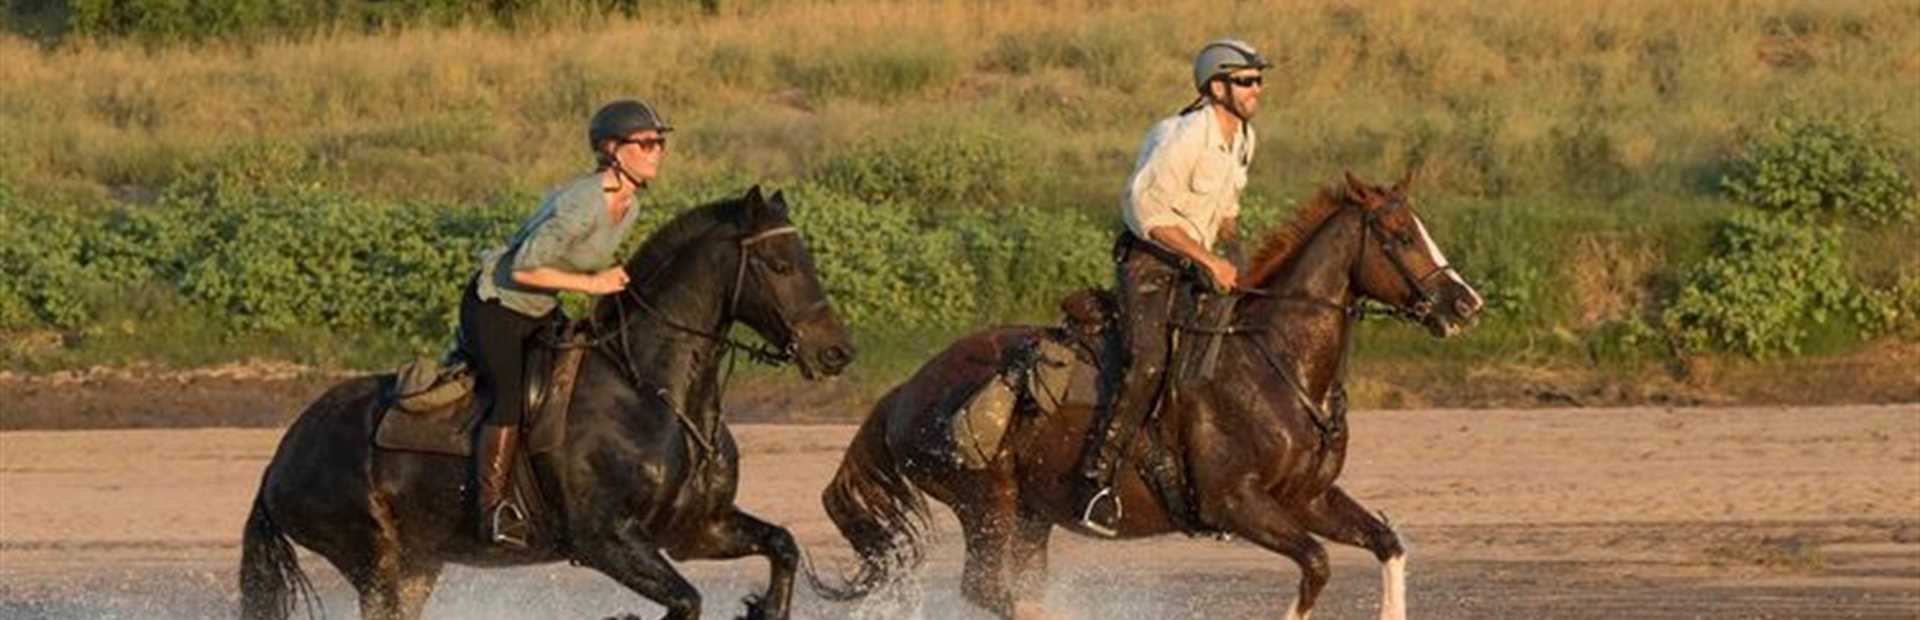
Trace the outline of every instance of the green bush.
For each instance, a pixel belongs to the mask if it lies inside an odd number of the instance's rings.
[[[858,143],[825,160],[812,172],[813,179],[830,189],[867,202],[920,206],[990,207],[1008,202],[1022,179],[1032,175],[1036,162],[1010,138],[986,131],[948,128],[909,134],[893,139],[872,139]]]
[[[793,219],[805,234],[820,277],[840,317],[856,330],[880,330],[951,325],[974,317],[977,307],[973,294],[978,281],[959,236],[952,231],[920,226],[910,209],[891,203],[870,203],[840,195],[818,186],[805,185],[787,191]]]
[[[1873,125],[1832,117],[1790,117],[1773,121],[1744,144],[1720,184],[1739,203],[1799,218],[1847,216],[1878,222],[1912,218],[1916,210],[1915,189],[1893,152],[1892,141]]]
[[[1839,251],[1839,232],[1830,228],[1806,225],[1756,212],[1742,211],[1731,216],[1716,234],[1713,255],[1688,273],[1674,299],[1666,307],[1664,321],[1686,351],[1723,350],[1761,358],[1779,353],[1797,354],[1808,334],[1808,325],[1847,320],[1869,333],[1882,329],[1898,315],[1887,296],[1858,288],[1849,278]]]
[[[84,269],[81,260],[85,242],[84,221],[66,211],[35,209],[16,198],[5,185],[0,185],[0,329],[25,329],[44,325],[70,329],[83,325],[89,316],[81,291],[91,283],[91,274]]]
[[[989,322],[1050,321],[1057,315],[1057,304],[1066,292],[1090,286],[1112,286],[1110,252],[1114,232],[1077,213],[1045,210],[1023,204],[1002,210],[966,210],[941,227],[957,232],[978,279],[974,293],[981,320]]]

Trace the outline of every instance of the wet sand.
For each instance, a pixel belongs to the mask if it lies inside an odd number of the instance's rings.
[[[1920,618],[1920,406],[1801,408],[1358,411],[1353,414],[1354,441],[1343,484],[1362,504],[1389,514],[1410,545],[1409,608],[1415,618]],[[279,431],[212,429],[0,432],[0,618],[230,618],[236,606],[234,575],[241,522]],[[1071,618],[1278,617],[1292,596],[1298,573],[1290,562],[1246,544],[1167,538],[1118,543],[1056,535],[1049,605]],[[735,428],[744,449],[741,501],[749,510],[790,528],[818,560],[835,567],[851,557],[817,502],[853,429],[846,426],[745,425]],[[587,569],[554,565],[510,570],[449,569],[427,611],[431,618],[591,617],[660,611]],[[915,587],[862,605],[833,604],[803,593],[795,607],[799,618],[979,618],[958,597],[959,529],[946,521]],[[1377,565],[1363,550],[1334,548],[1334,575],[1314,618],[1373,618],[1380,589]],[[739,599],[764,580],[763,561],[682,564],[705,593],[709,618],[740,613]],[[357,617],[350,592],[321,558],[303,553],[303,564],[321,590],[328,618]]]

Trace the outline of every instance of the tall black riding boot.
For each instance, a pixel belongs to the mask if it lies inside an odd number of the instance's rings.
[[[517,425],[500,425],[486,424],[481,427],[475,458],[477,491],[476,497],[478,532],[481,542],[521,547],[526,545],[525,532],[527,526],[525,512],[511,500],[509,491],[512,483],[512,473],[520,442],[520,430]]]

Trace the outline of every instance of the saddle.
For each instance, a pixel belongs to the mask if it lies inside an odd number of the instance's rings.
[[[1048,416],[1063,407],[1098,408],[1103,390],[1101,369],[1113,356],[1108,347],[1125,345],[1108,335],[1118,328],[1118,300],[1109,290],[1085,289],[1068,294],[1059,305],[1065,317],[1061,326],[1034,330],[1016,342],[1006,343],[994,364],[999,370],[976,387],[948,421],[954,460],[964,469],[987,468],[1005,447],[1003,440],[1017,412]],[[1170,327],[1175,333],[1166,387],[1155,401],[1165,403],[1182,386],[1211,378],[1235,298],[1202,294],[1183,295]],[[1159,431],[1158,415],[1148,419],[1147,451],[1132,463],[1161,497],[1178,526],[1194,536],[1215,534],[1197,515],[1182,456]]]
[[[373,444],[382,449],[472,457],[473,438],[493,399],[504,395],[477,394],[471,370],[458,350],[439,363],[418,359],[397,371],[375,425]],[[526,354],[526,393],[518,396],[527,399],[524,454],[540,456],[558,449],[565,435],[565,413],[571,401],[577,372],[586,351],[577,324],[557,322],[549,334],[535,339],[546,345],[529,347]]]

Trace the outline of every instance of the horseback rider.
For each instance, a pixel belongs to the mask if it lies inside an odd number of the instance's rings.
[[[1117,497],[1111,490],[1117,464],[1159,398],[1169,350],[1169,316],[1184,276],[1191,272],[1220,294],[1232,290],[1244,263],[1236,230],[1239,202],[1256,141],[1249,121],[1256,112],[1262,90],[1262,72],[1271,64],[1248,44],[1231,38],[1207,42],[1194,59],[1193,78],[1199,97],[1178,114],[1157,122],[1147,134],[1120,202],[1126,227],[1114,246],[1121,326],[1107,347],[1115,357],[1103,367],[1101,405],[1080,461],[1082,524],[1096,531],[1110,531],[1122,512]]]
[[[649,105],[632,99],[607,103],[593,115],[587,131],[588,145],[598,161],[594,171],[557,187],[504,245],[482,253],[479,272],[466,290],[460,308],[461,345],[470,353],[478,384],[492,387],[493,403],[478,434],[475,452],[476,505],[479,538],[487,544],[525,545],[526,513],[508,497],[526,403],[524,357],[531,338],[558,317],[558,291],[607,294],[625,290],[629,276],[617,263],[615,253],[638,218],[633,213],[634,196],[654,179],[666,154],[666,134],[672,130]]]

